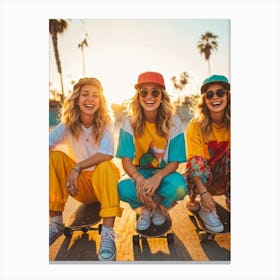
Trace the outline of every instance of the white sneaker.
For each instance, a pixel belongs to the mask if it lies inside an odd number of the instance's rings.
[[[64,225],[62,224],[56,223],[52,221],[50,221],[49,224],[49,245],[50,245],[63,233],[64,229]]]
[[[152,213],[152,223],[157,226],[158,226],[162,225],[165,221],[166,219],[165,215],[161,212],[160,208],[155,208]]]
[[[100,247],[98,255],[98,259],[101,261],[111,261],[115,260],[116,255],[116,251],[115,240],[116,234],[112,231],[114,230],[112,230],[105,232],[101,232],[101,240]]]
[[[145,230],[149,228],[151,223],[151,212],[148,208],[144,208],[142,212],[137,221],[137,229],[140,230]]]
[[[216,232],[222,232],[224,229],[224,227],[219,218],[216,212],[217,211],[213,211],[209,213],[208,213],[201,207],[199,214],[202,219],[204,223],[206,228],[211,231]]]

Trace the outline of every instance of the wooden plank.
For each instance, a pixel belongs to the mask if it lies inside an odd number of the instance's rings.
[[[162,238],[149,238],[145,240],[141,240],[139,246],[132,243],[132,236],[136,234],[135,227],[135,213],[126,202],[121,202],[121,205],[124,209],[122,217],[116,219],[114,230],[118,236],[116,240],[117,254],[116,261],[167,261],[171,262],[182,261],[230,261],[230,234],[221,236],[216,236],[215,240],[204,244],[200,244],[195,228],[189,219],[187,210],[185,208],[187,197],[182,201],[180,201],[174,208],[170,210],[170,215],[173,223],[172,230],[174,233],[174,244],[168,244],[167,240]],[[89,232],[85,233],[75,232],[71,239],[61,236],[50,246],[49,253],[49,261],[97,261],[97,255],[100,243],[100,235],[96,232]],[[67,208],[64,215],[68,215],[72,212],[68,208],[77,207],[77,202],[71,198],[67,202]],[[218,197],[219,202],[223,204],[224,196]]]

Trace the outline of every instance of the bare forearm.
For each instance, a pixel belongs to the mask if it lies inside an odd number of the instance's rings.
[[[196,176],[192,178],[196,186],[196,192],[200,195],[201,201],[201,206],[208,212],[210,212],[216,210],[216,205],[215,201],[211,195],[207,190],[206,186],[203,183],[200,177]]]
[[[97,153],[87,159],[76,163],[75,168],[79,169],[80,171],[87,168],[98,165],[99,163],[110,160],[113,158],[112,156],[100,153]]]
[[[133,164],[130,159],[126,158],[123,158],[122,160],[122,164],[125,171],[133,180],[136,180],[137,176],[140,175],[140,174],[137,169]],[[177,163],[179,162],[173,162],[169,163],[163,168],[158,171],[154,176],[159,177],[161,179],[168,175],[177,170],[179,164]]]
[[[194,176],[193,179],[194,182],[196,187],[196,191],[197,193],[201,193],[207,191],[207,189],[203,183],[200,177],[196,176]]]
[[[177,170],[179,163],[177,162],[171,162],[169,163],[163,168],[158,171],[154,176],[158,176],[162,178],[161,179],[174,172]]]
[[[134,180],[136,180],[136,177],[140,174],[137,169],[132,162],[131,159],[127,158],[123,158],[122,161],[122,165],[124,170],[128,175],[130,177]]]

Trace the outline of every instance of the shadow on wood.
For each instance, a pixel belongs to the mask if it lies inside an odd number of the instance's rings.
[[[202,248],[204,251],[210,262],[211,261],[230,261],[230,250],[228,250],[225,248],[220,246],[215,240],[212,240],[201,244]]]
[[[154,240],[157,238],[153,238],[151,241],[152,238],[142,238],[140,243],[138,244],[140,245],[135,245],[133,246],[134,258],[135,261],[175,261],[182,260],[186,261],[188,260],[192,260],[192,259],[189,253],[185,248],[183,243],[179,240],[175,233],[174,235],[174,243],[170,244],[168,243],[166,239],[161,240],[161,242],[158,240]],[[155,241],[159,241],[156,243],[163,243],[157,247],[162,249],[155,252],[154,253],[151,245],[150,247],[151,242],[155,243],[157,242]],[[181,247],[179,251],[177,249],[177,247]],[[182,253],[177,254],[180,252]]]
[[[90,239],[90,235],[86,233],[81,234],[83,235],[78,236],[78,238],[74,239],[74,234],[72,238],[65,238],[56,256],[55,260],[58,261],[62,261],[66,260],[71,261],[97,261],[98,259],[96,245],[96,243],[94,239]]]

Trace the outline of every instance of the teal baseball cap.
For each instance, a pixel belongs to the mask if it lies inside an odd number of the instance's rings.
[[[230,84],[228,80],[225,76],[221,75],[212,75],[204,80],[202,85],[201,88],[201,94],[205,92],[207,88],[210,84],[221,84],[226,90],[230,90]]]

